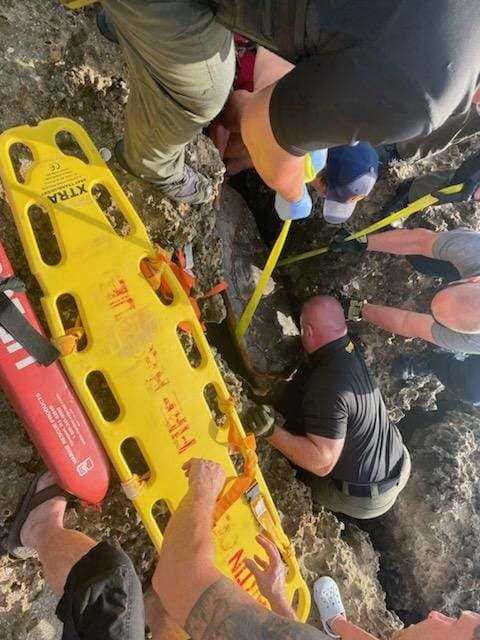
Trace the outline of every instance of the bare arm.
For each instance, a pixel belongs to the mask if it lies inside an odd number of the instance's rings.
[[[259,91],[277,82],[288,73],[294,69],[294,65],[277,55],[263,47],[258,47],[255,61],[254,72],[254,92]]]
[[[281,427],[277,427],[272,435],[268,439],[273,446],[280,451],[295,464],[321,477],[328,475],[336,464],[343,449],[344,443],[344,439],[334,439],[317,436],[310,434],[306,436],[298,436],[290,433]]]
[[[225,475],[220,466],[210,461],[193,460],[186,468],[186,472],[189,476],[189,489],[177,509],[172,515],[164,535],[163,545],[152,581],[153,588],[160,599],[168,614],[178,625],[184,627],[187,616],[204,590],[219,580],[222,575],[214,566],[214,551],[212,531],[214,510],[217,498],[224,485]]]
[[[367,249],[370,251],[389,253],[397,255],[422,255],[428,257],[433,257],[433,246],[439,234],[425,229],[415,229],[411,230],[403,229],[399,229],[376,234],[369,235]]]
[[[192,640],[295,640],[325,640],[326,636],[308,625],[279,616],[262,606],[231,580],[223,576],[214,566],[214,552],[212,530],[213,514],[217,497],[224,485],[225,475],[219,464],[210,461],[194,459],[184,467],[189,477],[189,490],[172,517],[166,530],[162,549],[152,582],[153,587],[170,617],[186,631]]]
[[[370,304],[366,304],[363,308],[362,313],[362,318],[388,331],[405,337],[420,338],[435,344],[432,334],[432,328],[434,321],[432,316],[411,311],[396,308]]]
[[[304,190],[304,158],[291,155],[279,146],[275,138],[271,127],[269,109],[270,101],[275,85],[273,84],[251,95],[251,99],[242,105],[241,120],[241,132],[243,140],[250,154],[253,163],[257,171],[268,186],[279,193],[287,200],[293,202],[300,199]]]

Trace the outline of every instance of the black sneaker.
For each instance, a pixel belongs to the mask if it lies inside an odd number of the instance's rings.
[[[105,10],[101,9],[97,12],[96,19],[97,27],[102,35],[113,44],[119,44],[119,40],[118,38],[116,29],[114,25],[108,18]]]
[[[216,195],[212,184],[210,180],[202,174],[196,171],[186,164],[184,166],[184,172],[181,180],[167,185],[158,183],[153,179],[136,174],[129,166],[124,157],[124,149],[123,140],[119,140],[115,146],[114,151],[114,155],[117,162],[123,170],[139,179],[144,180],[156,186],[161,194],[177,202],[197,205],[212,202]]]

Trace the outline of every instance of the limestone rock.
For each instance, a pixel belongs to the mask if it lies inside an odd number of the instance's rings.
[[[255,274],[262,270],[268,254],[262,242],[253,216],[243,199],[234,189],[224,186],[222,192],[222,198],[217,217],[217,231],[222,241],[223,265],[228,285],[225,295],[229,325],[233,331],[255,287],[257,280]],[[301,355],[301,349],[298,339],[298,332],[292,330],[293,321],[289,298],[278,273],[268,289],[268,293],[262,298],[248,330],[242,342],[241,351],[245,364],[259,385],[268,386],[276,376],[280,376],[295,367]]]
[[[451,411],[437,424],[424,428],[419,427],[408,444],[412,455],[412,477],[393,510],[383,518],[381,535],[385,553],[385,568],[386,586],[396,610],[405,610],[423,617],[433,608],[455,616],[462,610],[480,611],[480,578],[478,572],[480,557],[478,542],[480,534],[480,423],[477,414]]]

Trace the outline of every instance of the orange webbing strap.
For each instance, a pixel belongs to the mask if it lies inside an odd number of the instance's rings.
[[[164,275],[164,269],[169,267],[186,293],[194,311],[199,320],[201,316],[200,309],[197,302],[191,295],[191,291],[196,281],[195,277],[186,271],[183,267],[176,264],[172,259],[172,255],[158,246],[155,255],[150,258],[145,258],[141,263],[141,269],[142,273],[155,291],[159,291],[162,295],[168,299],[173,297],[171,289]]]
[[[79,315],[75,321],[75,325],[66,331],[65,335],[59,337],[53,340],[54,344],[60,352],[62,356],[66,356],[75,352],[80,341],[85,335],[85,331],[81,323]]]
[[[293,546],[276,524],[270,512],[258,485],[254,483],[247,495],[253,514],[263,530],[277,547],[285,561],[294,555],[294,551]]]
[[[180,249],[176,251],[176,256],[178,264],[172,259],[172,254],[157,246],[155,255],[151,258],[144,259],[141,263],[141,269],[142,273],[155,291],[159,291],[166,299],[172,299],[172,292],[167,280],[164,276],[164,271],[165,267],[170,268],[174,275],[180,283],[188,297],[194,311],[198,319],[201,320],[201,312],[197,300],[204,299],[220,293],[226,289],[228,285],[225,281],[221,281],[206,293],[202,295],[194,297],[192,294],[192,290],[196,283],[196,277],[186,270],[186,261],[184,252]],[[188,326],[181,327],[188,331]]]
[[[202,299],[206,299],[223,292],[224,291],[228,288],[228,283],[224,280],[222,280],[208,291],[205,293],[201,295],[196,298],[197,300]]]
[[[233,504],[243,496],[255,480],[258,462],[258,458],[256,452],[256,445],[255,438],[252,433],[244,439],[240,439],[232,423],[230,429],[229,444],[241,453],[244,458],[244,467],[243,474],[237,477],[226,491],[217,501],[214,516],[214,525]]]

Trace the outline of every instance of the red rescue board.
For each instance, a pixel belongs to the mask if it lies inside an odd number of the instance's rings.
[[[41,365],[0,325],[0,384],[15,411],[22,420],[30,437],[50,471],[57,477],[59,483],[66,491],[91,504],[97,504],[104,499],[109,483],[109,462],[80,404],[65,377],[60,365],[56,362],[47,367]],[[6,294],[35,329],[44,335],[43,330],[25,293],[6,290]],[[2,245],[0,243],[0,278],[4,279],[13,276],[13,269]]]

